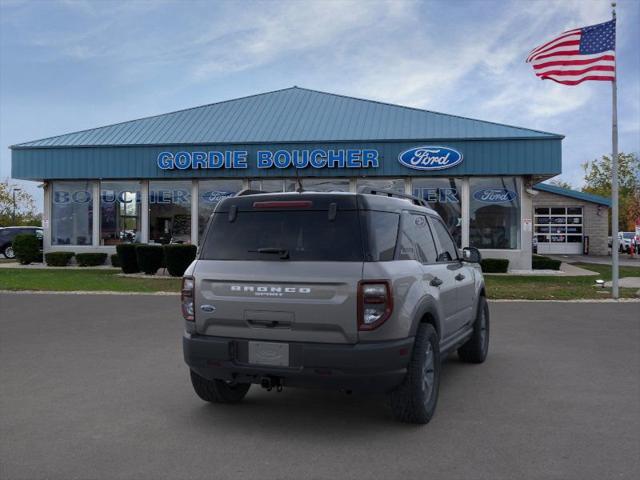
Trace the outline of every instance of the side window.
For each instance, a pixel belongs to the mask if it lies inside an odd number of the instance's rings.
[[[415,249],[414,242],[406,228],[404,225],[400,232],[398,246],[399,246],[398,253],[398,260],[417,260]]]
[[[376,262],[381,261],[390,261],[394,259],[394,256],[398,233],[399,214],[395,213],[375,211],[366,211],[362,213],[362,218],[367,226],[366,231],[367,231],[366,238],[368,242],[368,260]]]
[[[431,218],[431,222],[435,236],[438,238],[439,246],[437,260],[439,262],[448,262],[458,260],[458,252],[449,232],[440,220],[436,218]]]
[[[427,219],[424,215],[414,214],[407,214],[403,219],[403,227],[401,233],[399,259],[401,260],[414,259],[422,263],[434,263],[436,260],[436,249]]]

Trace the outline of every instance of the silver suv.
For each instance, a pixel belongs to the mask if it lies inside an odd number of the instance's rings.
[[[210,219],[196,260],[184,274],[181,302],[186,328],[183,340],[184,355],[195,391],[205,402],[232,403],[241,401],[252,384],[280,391],[284,386],[337,388],[346,391],[388,392],[394,417],[405,422],[426,423],[433,417],[437,401],[442,359],[455,349],[463,362],[482,363],[488,354],[489,314],[478,250],[468,247],[460,253],[441,218],[420,199],[390,192],[373,190],[366,193],[293,193],[259,194],[245,192],[220,202]]]

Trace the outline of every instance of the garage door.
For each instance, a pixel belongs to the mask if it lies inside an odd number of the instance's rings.
[[[582,207],[552,207],[535,207],[534,218],[535,237],[537,241],[538,249],[538,253],[543,254],[553,253],[558,254],[581,254],[583,250],[583,214]]]

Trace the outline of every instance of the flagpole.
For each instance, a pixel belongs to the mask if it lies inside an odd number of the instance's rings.
[[[617,54],[616,57],[615,75],[612,84],[612,161],[611,165],[612,171],[612,185],[611,189],[612,211],[611,221],[612,227],[612,298],[616,299],[619,298],[619,258],[618,219],[619,214],[618,207],[618,131],[617,108]],[[612,18],[616,20],[616,2],[612,2]]]

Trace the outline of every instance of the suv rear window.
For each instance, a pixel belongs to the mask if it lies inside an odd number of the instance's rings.
[[[330,220],[327,210],[289,210],[287,211],[240,211],[234,221],[229,221],[229,215],[223,212],[214,214],[204,241],[200,258],[206,260],[236,260],[311,261],[363,261],[364,256],[358,211],[338,211],[334,219]]]

